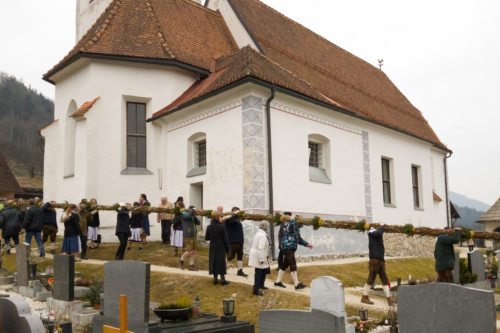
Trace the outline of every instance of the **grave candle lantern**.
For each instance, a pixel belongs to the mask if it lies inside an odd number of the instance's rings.
[[[363,308],[359,310],[359,313],[360,321],[364,322],[368,321],[368,310]]]
[[[223,311],[225,316],[233,316],[234,314],[235,305],[235,301],[232,299],[224,299],[223,302]]]

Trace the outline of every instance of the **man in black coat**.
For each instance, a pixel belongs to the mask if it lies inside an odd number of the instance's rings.
[[[119,203],[120,207],[117,214],[117,222],[115,232],[115,234],[118,238],[120,244],[118,248],[115,256],[115,260],[123,260],[127,245],[128,240],[131,235],[130,224],[130,214],[129,216],[130,211],[125,203]]]
[[[50,247],[54,248],[55,246],[56,238],[58,230],[57,219],[57,215],[55,209],[53,205],[54,202],[46,202],[42,207],[44,214],[44,224],[42,230],[42,235],[43,235],[42,239],[44,244],[50,239]]]
[[[205,238],[206,241],[210,241],[209,252],[209,274],[213,275],[214,279],[214,284],[218,284],[218,275],[221,275],[221,285],[226,285],[230,283],[224,279],[227,272],[226,261],[226,256],[229,252],[229,244],[226,229],[221,221],[221,214],[216,211],[212,213],[211,223],[207,228]]]
[[[455,254],[453,245],[459,243],[461,236],[461,231],[458,227],[453,234],[447,234],[452,229],[449,227],[445,227],[446,232],[438,236],[436,241],[434,254],[435,260],[435,269],[438,275],[437,282],[453,283],[453,270],[455,263]]]
[[[236,256],[238,269],[237,276],[248,277],[248,275],[243,272],[243,255],[244,239],[243,226],[241,222],[240,218],[238,214],[240,210],[238,207],[233,207],[231,210],[232,214],[230,217],[221,219],[226,222],[225,223],[229,244],[230,250],[227,260],[231,262]]]
[[[370,300],[368,295],[371,287],[374,283],[377,275],[379,276],[382,282],[384,292],[389,306],[394,305],[394,300],[391,295],[389,285],[389,280],[388,280],[385,268],[385,249],[383,239],[384,225],[382,222],[378,229],[371,227],[368,233],[369,241],[369,275],[363,291],[363,295],[360,302],[367,304],[375,304]]]
[[[34,235],[38,248],[40,257],[45,257],[45,252],[42,239],[41,231],[43,227],[45,215],[42,209],[36,206],[35,200],[31,199],[29,201],[29,207],[26,211],[24,218],[23,226],[26,232],[25,239],[25,243],[31,245],[32,239]]]
[[[5,245],[6,254],[10,254],[10,243],[11,239],[14,241],[15,245],[19,245],[19,235],[21,228],[21,221],[19,211],[13,207],[13,201],[8,201],[5,205],[3,210],[0,213],[0,227],[3,231],[2,235]]]

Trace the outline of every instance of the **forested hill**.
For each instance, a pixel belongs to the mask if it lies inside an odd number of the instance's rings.
[[[30,175],[33,171],[37,176],[41,175],[43,166],[43,139],[37,131],[53,121],[54,107],[53,102],[41,94],[22,83],[14,77],[0,72],[0,151],[9,161],[16,175]]]

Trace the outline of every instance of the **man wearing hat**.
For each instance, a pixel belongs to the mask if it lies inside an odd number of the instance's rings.
[[[295,288],[297,290],[305,288],[306,286],[298,280],[296,260],[295,255],[298,245],[301,245],[312,249],[312,245],[301,238],[299,226],[294,219],[291,218],[291,212],[285,212],[281,219],[282,227],[280,227],[280,233],[278,237],[280,240],[280,250],[282,253],[282,262],[279,268],[277,279],[274,284],[276,287],[286,288],[282,281],[286,269],[290,268],[291,275],[294,282]]]

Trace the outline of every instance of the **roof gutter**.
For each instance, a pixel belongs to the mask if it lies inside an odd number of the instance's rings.
[[[150,122],[179,111],[204,100],[244,84],[247,83],[253,83],[270,89],[274,87],[275,91],[304,100],[311,103],[337,112],[365,121],[390,129],[428,143],[437,148],[447,153],[453,153],[450,149],[444,146],[439,145],[431,141],[419,137],[415,135],[393,127],[373,121],[341,107],[326,103],[313,98],[283,87],[276,86],[272,83],[250,76],[246,76],[238,80],[219,89],[213,91],[205,95],[196,98],[171,110],[167,113],[158,115],[148,119],[147,122]]]
[[[450,207],[449,197],[448,180],[447,159],[451,157],[452,155],[452,151],[448,151],[445,156],[443,160],[444,166],[445,194],[446,205],[447,221],[447,226],[451,228]]]
[[[268,170],[268,181],[269,213],[270,215],[274,215],[274,195],[273,182],[272,143],[271,103],[275,96],[276,89],[273,85],[271,89],[271,94],[266,102],[265,108],[266,116],[266,128],[267,142],[268,150],[267,148]],[[275,229],[271,220],[270,232],[272,247],[271,246],[272,259],[275,260]]]

